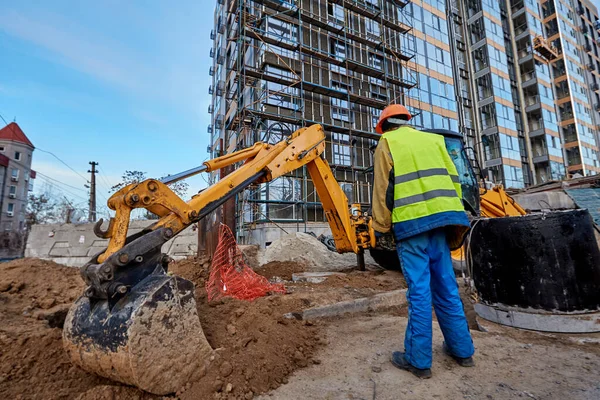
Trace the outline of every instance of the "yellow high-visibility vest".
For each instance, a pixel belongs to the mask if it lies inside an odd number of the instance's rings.
[[[387,140],[394,164],[394,206],[392,214],[392,223],[398,223],[414,220],[443,212],[464,211],[461,200],[462,192],[457,171],[446,149],[444,137],[437,134],[419,131],[411,127],[406,126],[384,134],[383,138]]]

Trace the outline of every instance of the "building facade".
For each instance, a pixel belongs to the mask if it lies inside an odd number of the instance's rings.
[[[214,157],[252,145],[255,141],[277,142],[298,128],[319,122],[327,133],[325,156],[350,201],[369,207],[372,188],[370,170],[377,138],[374,128],[381,110],[390,103],[404,103],[414,115],[412,123],[419,128],[445,128],[463,132],[472,159],[477,158],[488,180],[514,188],[598,172],[597,131],[600,103],[592,83],[599,83],[597,72],[585,66],[593,61],[598,63],[597,11],[590,3],[574,1],[500,0],[217,0],[214,17],[210,96],[209,154]],[[243,192],[235,201],[236,225],[240,239],[261,224],[304,224],[326,221],[311,181],[303,169],[291,175]]]
[[[25,229],[25,222],[27,203],[29,192],[33,190],[33,184],[36,174],[31,168],[34,146],[21,129],[18,124],[12,122],[0,130],[0,175],[0,190],[0,232],[11,231],[21,231]]]

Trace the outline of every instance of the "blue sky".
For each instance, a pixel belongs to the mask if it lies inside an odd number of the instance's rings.
[[[154,0],[131,2],[105,0],[94,2],[54,1],[18,1],[0,0],[0,112],[9,122],[15,119],[36,147],[54,153],[82,175],[87,176],[88,161],[100,162],[99,203],[105,203],[108,193],[105,187],[116,183],[124,170],[142,170],[155,177],[178,172],[200,164],[206,159],[209,94],[210,34],[214,6],[213,1],[183,0],[172,2]],[[32,167],[46,175],[82,189],[86,181],[49,155],[36,150]],[[190,180],[191,188],[196,191],[205,184],[202,178]],[[73,194],[85,197],[85,192],[62,186]],[[37,188],[44,187],[43,180],[37,179]],[[65,193],[79,203],[83,199]]]

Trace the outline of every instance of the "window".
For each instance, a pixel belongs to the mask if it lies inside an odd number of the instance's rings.
[[[370,65],[379,70],[383,70],[383,65],[384,61],[382,56],[370,52],[368,56],[369,58],[369,65]]]
[[[9,195],[12,196],[16,196],[17,188],[15,185],[11,185],[9,189]]]
[[[435,47],[435,51],[436,61],[443,63],[444,61],[444,53],[442,49],[438,47]]]
[[[333,132],[331,137],[332,143],[332,164],[337,165],[341,165],[348,166],[352,165],[351,154],[351,146],[350,139],[349,135],[337,133]]]
[[[14,158],[17,162],[18,161],[21,159],[21,153],[19,152],[15,152]]]
[[[343,41],[336,39],[331,38],[330,41],[330,54],[334,57],[340,60],[344,60],[346,57],[346,45]]]
[[[330,21],[340,26],[344,24],[344,8],[341,6],[337,4],[333,4],[332,2],[328,2],[327,6],[327,10],[329,18]]]
[[[349,105],[347,100],[338,99],[333,97],[331,100],[332,109],[331,107],[332,113],[332,118],[338,120],[349,122],[350,120],[350,116]]]
[[[295,110],[298,110],[300,102],[299,95],[299,89],[294,87],[286,86],[271,82],[269,82],[264,84],[264,89],[267,93],[267,98],[264,103]]]
[[[380,27],[379,23],[369,18],[365,18],[365,21],[366,31],[369,36],[377,37],[377,38],[381,35]]]
[[[19,178],[19,171],[20,173],[19,169],[15,168],[13,170],[12,168],[11,177],[15,180]]]
[[[0,146],[0,152],[4,152],[5,151],[5,147],[4,146]]]
[[[267,22],[267,34],[286,41],[289,42],[293,42],[297,40],[297,26],[281,20],[270,17],[268,17]]]
[[[14,213],[14,203],[8,203],[7,208],[7,210],[10,216],[11,215]]]
[[[350,85],[339,81],[333,80],[331,82],[331,87],[336,90],[346,93],[348,93],[349,92],[351,88]]]
[[[354,203],[353,183],[341,182],[340,181],[340,186],[341,188],[345,194],[350,204]]]

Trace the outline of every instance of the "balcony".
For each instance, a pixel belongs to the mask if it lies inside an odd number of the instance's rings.
[[[562,137],[564,137],[564,143],[566,144],[579,141],[576,134],[566,134]]]
[[[536,75],[534,71],[530,71],[532,72],[524,72],[521,76],[522,87],[524,88],[530,86],[536,82]]]
[[[225,82],[223,81],[219,81],[217,84],[216,88],[216,92],[215,90],[217,96],[222,96],[224,92],[225,86]]]
[[[591,52],[592,50],[592,46],[589,44],[585,44],[584,46],[584,50],[587,52]]]
[[[577,13],[580,15],[584,15],[585,13],[585,8],[581,6],[578,6],[576,9]]]
[[[215,40],[216,36],[216,34],[214,30],[215,29],[211,30],[210,34],[210,38],[211,40]]]
[[[594,71],[596,68],[595,64],[592,62],[591,62],[587,64],[586,67],[589,71]]]
[[[593,24],[593,25],[596,30],[600,30],[600,20],[595,20]]]
[[[528,113],[532,112],[541,108],[541,100],[539,95],[535,95],[531,96],[525,97],[525,112]]]
[[[209,70],[209,76],[214,76],[214,71],[215,73],[214,67],[210,67]]]
[[[212,125],[208,125],[207,129],[207,133],[212,134],[213,132],[213,127]]]
[[[534,96],[529,96],[525,97],[525,102],[526,106],[531,106],[540,103],[540,96],[538,95],[532,95]]]
[[[224,116],[219,114],[215,120],[215,129],[222,129],[223,127]]]
[[[545,129],[544,122],[542,118],[541,118],[537,120],[530,121],[528,125],[529,131],[529,137],[531,138],[543,135],[545,134]]]
[[[214,107],[213,105],[209,105],[208,108],[208,113],[211,114],[214,112]]]
[[[590,85],[590,89],[593,91],[597,91],[600,90],[600,85],[598,83],[594,83]]]
[[[574,115],[572,111],[561,111],[560,114],[560,120],[562,121],[566,121],[570,120],[574,118]]]
[[[215,47],[211,48],[209,54],[210,58],[214,58],[215,56],[215,48],[213,48]]]

